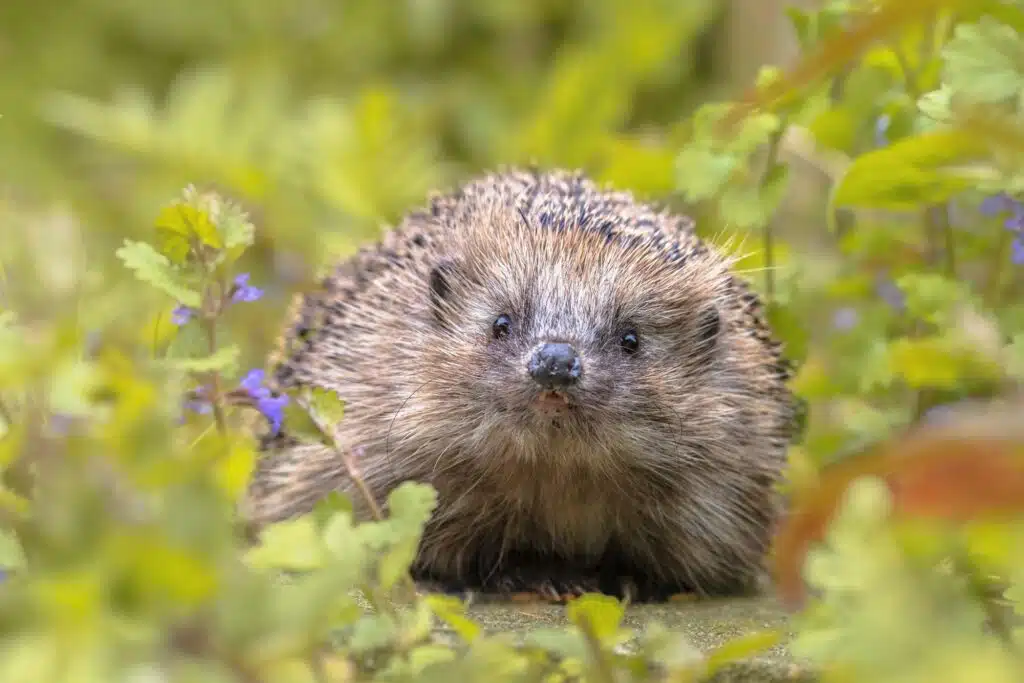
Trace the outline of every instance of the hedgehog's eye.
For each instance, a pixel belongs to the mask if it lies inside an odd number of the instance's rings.
[[[496,318],[492,326],[492,334],[497,339],[502,339],[508,336],[511,331],[512,322],[510,317],[503,313]]]
[[[623,333],[620,339],[620,345],[624,352],[628,354],[633,354],[638,350],[640,341],[637,331],[631,329]]]

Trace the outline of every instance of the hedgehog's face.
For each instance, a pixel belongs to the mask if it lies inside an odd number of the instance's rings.
[[[437,329],[444,341],[430,362],[449,405],[460,405],[467,431],[478,446],[517,444],[521,453],[537,455],[554,440],[579,443],[581,452],[649,453],[684,443],[702,443],[722,438],[723,420],[711,421],[711,414],[742,419],[757,399],[749,370],[732,362],[721,299],[729,283],[716,256],[694,255],[692,266],[668,262],[647,248],[611,242],[600,235],[522,231],[518,245],[505,240],[481,245],[433,270],[430,289]]]

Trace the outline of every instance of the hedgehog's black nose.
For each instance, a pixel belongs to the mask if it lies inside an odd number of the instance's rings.
[[[527,364],[527,369],[532,378],[542,386],[549,389],[557,389],[566,387],[575,383],[581,375],[582,363],[576,351],[569,343],[544,343],[535,348]]]

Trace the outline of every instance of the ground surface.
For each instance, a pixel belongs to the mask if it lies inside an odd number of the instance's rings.
[[[773,598],[745,598],[732,600],[680,601],[659,605],[633,606],[627,611],[626,622],[629,627],[640,629],[648,621],[655,620],[683,633],[702,651],[708,651],[736,636],[768,628],[786,627],[786,616]],[[531,630],[566,624],[564,607],[554,604],[510,604],[479,604],[470,607],[470,613],[487,631],[525,633]],[[715,683],[763,683],[790,682],[811,683],[817,679],[807,666],[793,660],[783,647],[777,647],[752,660],[734,665],[723,671],[714,679]]]

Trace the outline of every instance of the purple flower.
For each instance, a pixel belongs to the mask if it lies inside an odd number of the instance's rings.
[[[174,325],[180,326],[185,325],[196,314],[196,310],[190,307],[183,305],[179,305],[172,310],[171,319]]]
[[[241,273],[234,280],[234,285],[231,295],[231,300],[236,303],[243,302],[252,302],[260,299],[263,295],[263,290],[248,284],[250,276],[248,273]]]
[[[49,416],[48,424],[53,433],[59,436],[66,436],[71,433],[78,422],[78,418],[70,414],[57,412]]]
[[[267,419],[270,423],[275,436],[280,431],[283,421],[283,411],[289,402],[288,395],[282,394],[276,397],[270,396],[258,399],[257,408]]]
[[[283,410],[289,402],[288,396],[284,394],[274,397],[269,388],[262,385],[266,375],[262,369],[254,369],[245,375],[240,383],[240,388],[246,391],[257,403],[257,408],[267,419],[271,424],[274,434],[280,431],[283,418]]]
[[[874,130],[875,138],[875,145],[882,148],[888,144],[887,132],[891,124],[891,118],[889,114],[881,114],[876,121]]]
[[[252,369],[240,380],[239,388],[247,394],[256,404],[257,409],[271,424],[274,434],[279,433],[283,420],[283,411],[289,402],[289,397],[284,394],[275,396],[268,387],[262,386],[266,375],[262,369]],[[212,411],[212,406],[206,395],[207,387],[199,387],[185,403],[186,409],[201,414],[206,414]]]
[[[933,406],[925,411],[921,416],[921,421],[927,424],[934,425],[939,425],[946,421],[950,416],[954,414],[957,404],[941,404]]]
[[[1004,225],[1007,229],[1020,234],[1024,234],[1024,209],[1016,210],[1012,216],[1006,219]]]
[[[847,331],[855,327],[859,319],[858,311],[851,307],[843,307],[834,312],[833,319],[833,326],[837,329],[843,331]]]
[[[1011,261],[1016,265],[1024,265],[1024,237],[1018,237],[1012,242],[1011,249]]]
[[[185,402],[185,408],[199,414],[209,414],[212,410],[212,406],[208,401],[200,399],[190,399]]]
[[[892,281],[885,279],[880,279],[876,285],[876,293],[895,310],[902,311],[905,306],[905,296],[901,289]]]
[[[250,276],[248,273],[242,273],[235,277],[230,292],[230,301],[235,303],[258,301],[264,294],[263,290],[248,284]],[[199,313],[196,309],[180,304],[173,309],[171,316],[173,324],[180,326],[184,325]]]
[[[212,410],[212,405],[207,395],[208,388],[205,386],[199,386],[189,398],[188,396],[184,402],[185,410],[194,412],[198,414],[209,414]]]
[[[990,218],[1012,209],[1016,202],[1004,193],[998,193],[987,197],[979,204],[979,211]]]

